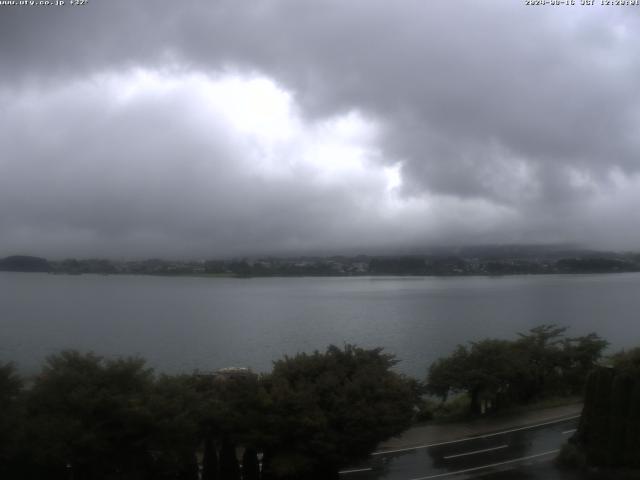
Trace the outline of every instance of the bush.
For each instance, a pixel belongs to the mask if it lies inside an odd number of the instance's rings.
[[[470,409],[471,400],[468,394],[462,394],[455,396],[444,402],[439,402],[431,407],[434,420],[455,420],[467,417]]]
[[[428,422],[434,418],[434,406],[433,402],[427,400],[423,400],[416,405],[416,411],[414,417],[414,422],[419,423]]]

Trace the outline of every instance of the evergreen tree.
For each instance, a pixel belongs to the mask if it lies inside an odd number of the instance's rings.
[[[636,380],[630,399],[630,408],[627,420],[627,426],[625,438],[626,447],[623,462],[626,465],[633,468],[640,468],[640,408],[637,407],[640,405],[640,380]]]
[[[24,446],[24,427],[26,420],[22,406],[23,400],[23,381],[18,375],[13,364],[0,364],[0,478],[17,478],[23,467],[20,457],[24,453],[20,450]]]
[[[632,406],[630,402],[635,383],[634,379],[629,373],[620,373],[614,377],[612,384],[611,395],[611,410],[610,423],[608,435],[609,440],[608,444],[609,454],[608,462],[612,465],[621,465],[626,454],[627,445],[626,444],[627,437],[626,432],[628,425],[628,420]],[[635,404],[635,408],[640,407]]]
[[[618,467],[639,467],[640,441],[640,370],[640,348],[627,352],[623,352],[613,357],[613,367],[596,369],[589,375],[585,391],[584,407],[578,430],[575,436],[575,443],[585,453],[588,464],[595,466]]]

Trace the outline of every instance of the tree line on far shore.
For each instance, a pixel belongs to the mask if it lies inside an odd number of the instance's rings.
[[[402,432],[418,419],[429,418],[429,398],[465,395],[470,399],[469,414],[480,414],[553,396],[580,394],[589,372],[600,359],[607,343],[595,334],[574,338],[565,337],[565,329],[544,324],[512,341],[489,339],[464,345],[432,365],[424,382],[397,373],[393,368],[398,360],[379,349],[364,349],[349,345],[328,347],[325,352],[305,353],[275,361],[271,373],[157,375],[139,358],[106,359],[91,353],[65,351],[48,358],[39,374],[29,379],[21,378],[12,364],[0,364],[0,479],[22,479],[126,480],[161,479],[208,480],[337,479],[339,469],[371,453],[379,442]]]
[[[640,253],[623,253],[570,251],[558,253],[529,251],[525,249],[521,251],[476,252],[472,251],[445,254],[385,256],[345,256],[277,258],[272,257],[251,259],[243,258],[220,260],[180,260],[152,259],[129,261],[116,261],[102,258],[51,260],[39,257],[16,255],[0,259],[0,271],[21,272],[42,272],[77,275],[82,274],[122,274],[178,276],[186,275],[207,276],[261,277],[270,276],[351,276],[374,275],[427,276],[510,275],[533,274],[573,274],[640,272]]]

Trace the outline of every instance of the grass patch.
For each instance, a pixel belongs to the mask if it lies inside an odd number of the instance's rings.
[[[463,394],[451,398],[445,402],[438,401],[430,398],[425,399],[418,416],[417,421],[421,423],[428,421],[443,422],[451,422],[461,420],[469,419],[470,399],[469,395]]]
[[[582,403],[583,399],[581,396],[565,396],[551,397],[527,404],[515,405],[481,415],[470,415],[470,397],[466,394],[461,394],[451,398],[445,402],[438,401],[431,398],[426,398],[421,406],[419,411],[416,415],[416,423],[424,423],[428,421],[433,421],[439,423],[446,423],[460,421],[465,421],[475,418],[482,418],[506,415],[520,414],[543,409],[573,405]]]
[[[558,396],[556,397],[550,397],[526,404],[516,405],[506,408],[495,413],[501,414],[520,413],[524,413],[532,411],[579,404],[583,402],[583,396]]]

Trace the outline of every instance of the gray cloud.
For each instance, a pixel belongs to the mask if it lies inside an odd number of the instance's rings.
[[[0,142],[4,151],[0,164],[0,250],[31,249],[65,253],[206,255],[353,248],[384,248],[441,243],[567,241],[618,248],[637,247],[640,229],[631,223],[640,195],[638,128],[640,94],[634,84],[640,65],[632,47],[638,39],[638,11],[634,8],[576,7],[527,8],[518,2],[328,1],[307,3],[293,0],[247,3],[227,1],[144,4],[115,0],[68,8],[5,7],[0,16]],[[207,114],[205,91],[193,92],[195,74],[214,82],[227,77],[269,79],[291,96],[291,120],[300,127],[286,139],[271,140],[233,126],[224,114]],[[340,148],[354,147],[359,167],[343,170],[297,160],[320,148],[320,126],[346,118],[353,111],[376,128],[370,137],[343,140]],[[153,94],[138,92],[123,106],[118,92],[134,81],[136,68],[179,85]],[[402,185],[390,193],[384,175],[399,167]],[[279,167],[264,170],[264,161]]]

